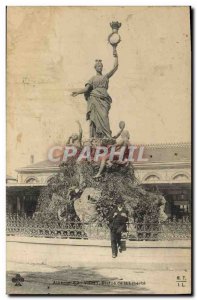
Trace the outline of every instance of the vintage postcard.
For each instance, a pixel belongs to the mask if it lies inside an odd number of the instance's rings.
[[[7,294],[98,295],[175,295],[192,294],[191,231],[192,210],[191,189],[191,7],[93,7],[7,6],[7,133],[6,221],[7,247]]]

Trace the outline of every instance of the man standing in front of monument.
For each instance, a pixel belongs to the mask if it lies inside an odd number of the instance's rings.
[[[127,231],[126,224],[126,223],[128,220],[128,213],[126,209],[125,209],[123,205],[123,201],[120,197],[118,200],[117,206],[112,212],[109,218],[109,223],[111,238],[112,257],[115,258],[117,257],[118,253],[118,248],[120,253],[122,252],[121,237],[121,235],[122,233]]]

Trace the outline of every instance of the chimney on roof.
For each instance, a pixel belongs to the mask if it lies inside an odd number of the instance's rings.
[[[34,155],[31,155],[30,158],[30,163],[33,164],[34,162]]]

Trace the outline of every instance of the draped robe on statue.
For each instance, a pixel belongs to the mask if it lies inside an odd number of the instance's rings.
[[[109,138],[111,138],[111,133],[109,121],[109,112],[111,105],[112,100],[107,91],[108,87],[109,79],[107,75],[94,75],[86,84],[86,85],[90,85],[90,87],[89,91],[85,94],[85,98],[87,101],[87,120],[90,120],[90,137]]]

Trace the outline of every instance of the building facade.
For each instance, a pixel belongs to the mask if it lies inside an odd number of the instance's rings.
[[[191,212],[191,145],[187,143],[180,144],[168,144],[146,145],[144,148],[144,153],[143,157],[147,159],[147,161],[133,162],[136,177],[140,183],[148,190],[159,190],[163,195],[167,201],[165,211],[169,218],[181,218],[184,216],[190,216]],[[35,163],[17,170],[17,179],[15,180],[9,176],[7,179],[7,211],[11,213],[24,213],[30,216],[32,216],[36,208],[37,201],[42,187],[47,185],[50,179],[60,171],[59,164],[47,160],[41,162]]]

